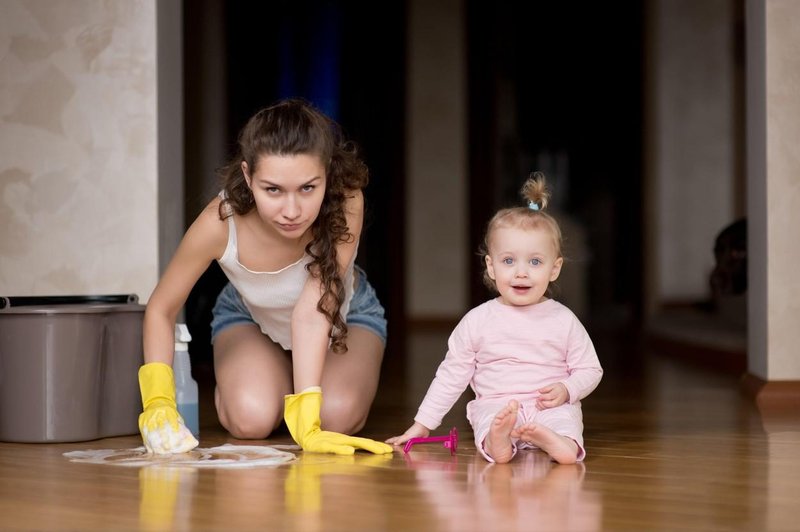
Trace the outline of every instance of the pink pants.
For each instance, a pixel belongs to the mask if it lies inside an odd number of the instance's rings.
[[[519,400],[520,405],[515,426],[530,422],[539,424],[552,430],[556,433],[573,439],[578,444],[578,453],[577,460],[582,461],[586,454],[582,435],[583,429],[582,414],[580,403],[562,405],[558,407],[544,410],[538,410],[535,404],[535,399]],[[486,453],[483,445],[496,414],[507,405],[511,398],[472,400],[467,406],[467,416],[473,428],[476,446],[484,457],[490,462],[494,462],[493,458]],[[537,448],[532,444],[512,438],[512,456],[516,455],[518,449]]]

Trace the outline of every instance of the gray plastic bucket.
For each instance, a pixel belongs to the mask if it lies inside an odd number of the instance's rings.
[[[0,297],[0,441],[17,442],[71,442],[138,433],[138,416],[141,411],[137,372],[143,362],[142,347],[142,324],[144,309],[135,296],[62,296],[31,298]]]

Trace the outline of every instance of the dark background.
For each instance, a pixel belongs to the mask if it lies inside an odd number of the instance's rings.
[[[569,160],[569,180],[554,184],[563,209],[586,228],[591,263],[588,274],[590,316],[615,308],[634,325],[641,310],[642,286],[642,70],[643,10],[641,2],[581,3],[580,10],[566,2],[487,2],[467,0],[463,22],[467,41],[468,110],[469,256],[460,259],[470,262],[470,306],[489,297],[480,280],[480,262],[475,256],[487,220],[497,208],[518,203],[517,190],[541,154],[561,154]],[[404,1],[391,0],[380,2],[313,1],[287,2],[225,2],[222,7],[228,117],[225,127],[228,156],[233,155],[236,135],[252,113],[284,96],[306,97],[337,120],[349,137],[359,144],[372,176],[366,194],[368,213],[358,257],[388,312],[389,336],[387,358],[403,355],[406,323],[404,257],[405,191],[406,56],[408,7]],[[197,21],[208,15],[209,0],[184,3],[186,159],[198,149],[197,130],[204,109],[191,94],[203,62],[199,44],[206,37]],[[215,264],[197,285],[187,303],[187,321],[195,337],[191,347],[193,358],[210,361],[209,328],[211,305],[226,280]],[[499,131],[500,113],[514,113],[515,131]],[[509,104],[501,87],[512,87],[513,105]],[[189,172],[186,180],[198,178]]]

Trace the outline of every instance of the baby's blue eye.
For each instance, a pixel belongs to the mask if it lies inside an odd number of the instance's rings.
[[[509,257],[508,258],[504,258],[502,261],[504,264],[509,265],[513,264],[513,259]]]
[[[533,258],[535,259],[531,259],[530,262],[533,266],[538,266],[540,263],[541,265],[541,260],[537,258]]]

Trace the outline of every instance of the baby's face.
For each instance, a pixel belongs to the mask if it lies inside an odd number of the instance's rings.
[[[544,228],[526,229],[514,227],[500,227],[493,231],[489,244],[489,254],[485,257],[488,274],[495,282],[502,303],[510,305],[522,306],[535,304],[545,300],[545,293],[550,282],[554,281],[559,275],[563,259],[557,255],[556,248],[552,235]]]

